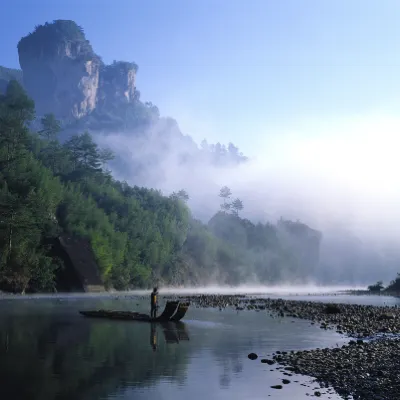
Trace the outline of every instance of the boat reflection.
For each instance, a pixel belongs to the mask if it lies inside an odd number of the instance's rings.
[[[187,328],[185,324],[181,322],[166,322],[164,323],[150,323],[150,344],[153,350],[156,351],[158,347],[158,335],[157,326],[160,326],[162,330],[164,338],[167,344],[178,344],[182,341],[190,341],[189,334]]]

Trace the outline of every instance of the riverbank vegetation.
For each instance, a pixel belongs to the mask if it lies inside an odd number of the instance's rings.
[[[384,286],[382,281],[378,281],[378,282],[372,285],[368,286],[368,291],[371,293],[398,294],[400,293],[400,273],[397,273],[397,275],[395,279],[393,279],[387,287]]]

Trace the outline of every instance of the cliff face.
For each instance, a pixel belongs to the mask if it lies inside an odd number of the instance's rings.
[[[19,59],[23,74],[23,83],[30,96],[34,99],[38,115],[52,112],[60,119],[79,119],[91,113],[98,107],[107,107],[112,104],[133,101],[135,90],[135,76],[137,67],[134,63],[115,62],[109,66],[105,66],[101,59],[93,50],[90,44],[86,39],[82,29],[72,21],[59,20],[36,27],[34,32],[21,39],[18,45]]]
[[[98,107],[108,109],[117,107],[122,103],[131,103],[135,97],[135,84],[137,67],[135,63],[121,62],[114,61],[114,63],[103,67],[100,76],[100,88],[98,98]]]

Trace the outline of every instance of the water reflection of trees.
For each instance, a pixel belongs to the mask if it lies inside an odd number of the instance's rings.
[[[149,336],[154,333],[150,324],[94,320],[87,320],[82,318],[65,319],[50,315],[14,316],[4,316],[1,321],[0,342],[0,376],[2,397],[20,399],[96,399],[110,395],[129,386],[151,385],[161,378],[168,379],[174,382],[183,383],[189,358],[187,346],[172,346],[167,344],[165,332],[181,341],[178,335],[185,336],[186,329],[182,323],[175,330],[168,326],[156,327],[156,334],[160,336],[155,353],[149,343]]]
[[[105,398],[133,386],[152,386],[160,379],[181,384],[185,383],[187,366],[197,353],[206,350],[211,354],[210,362],[218,367],[217,377],[221,388],[227,388],[242,372],[249,349],[260,349],[265,331],[256,328],[270,322],[252,314],[236,315],[202,312],[194,317],[210,321],[210,328],[197,328],[189,323],[159,325],[154,329],[151,324],[85,319],[76,312],[77,308],[138,309],[146,312],[147,301],[141,309],[135,301],[128,302],[93,299],[85,299],[84,304],[58,303],[53,307],[48,301],[35,305],[31,303],[13,309],[11,316],[5,309],[0,309],[0,367],[1,397],[7,399],[80,399],[87,400]],[[222,325],[212,328],[213,321],[223,321]],[[156,350],[153,349],[153,337],[156,333]],[[188,324],[193,338],[188,339]],[[278,326],[273,329],[288,329]],[[14,303],[9,303],[10,310]]]

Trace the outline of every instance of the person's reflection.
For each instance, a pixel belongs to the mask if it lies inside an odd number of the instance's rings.
[[[184,323],[180,322],[175,323],[171,323],[165,322],[167,323],[151,323],[150,336],[150,344],[154,352],[158,349],[157,340],[157,325],[161,325],[162,330],[164,338],[167,344],[179,344],[180,341],[189,341],[189,334]]]
[[[157,350],[157,332],[156,325],[155,323],[151,323],[150,336],[150,344],[154,352],[155,351]]]

